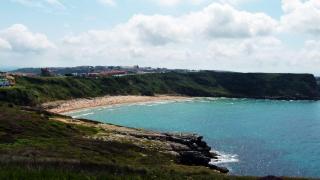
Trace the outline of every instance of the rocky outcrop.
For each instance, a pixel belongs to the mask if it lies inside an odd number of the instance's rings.
[[[185,134],[179,133],[181,134],[163,133],[154,133],[150,132],[146,133],[141,133],[141,131],[138,133],[134,131],[124,133],[127,135],[133,136],[137,138],[140,138],[165,142],[171,148],[166,148],[166,152],[178,156],[179,163],[187,165],[192,165],[205,166],[218,171],[222,173],[228,173],[229,171],[228,169],[209,164],[212,159],[218,159],[218,155],[211,152],[211,147],[203,140],[203,136],[200,136],[196,134]]]
[[[203,139],[203,137],[196,134],[191,134],[181,133],[177,134],[169,133],[162,133],[140,129],[130,128],[108,124],[79,119],[74,119],[65,117],[63,118],[56,118],[52,120],[61,121],[67,123],[96,127],[102,131],[94,136],[87,137],[87,138],[99,140],[104,141],[110,141],[129,142],[142,148],[147,149],[153,150],[169,154],[175,156],[179,163],[187,165],[204,166],[222,173],[229,173],[228,169],[209,164],[212,159],[218,159],[218,154],[212,153],[211,148]]]
[[[197,165],[206,166],[210,168],[218,171],[222,173],[227,173],[230,171],[226,168],[217,166],[209,164],[212,158],[213,159],[218,159],[218,155],[209,151],[211,151],[211,147],[204,141],[202,136],[199,136],[195,134],[165,134],[167,137],[167,141],[182,144],[188,147],[188,149],[181,149],[173,148],[179,155],[179,157],[180,163],[188,165]]]

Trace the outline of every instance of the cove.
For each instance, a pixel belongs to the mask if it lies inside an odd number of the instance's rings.
[[[320,101],[285,101],[242,99],[212,98],[194,98],[196,99],[185,101],[171,101],[112,106],[87,109],[66,114],[78,118],[84,118],[102,122],[137,128],[142,128],[165,132],[186,132],[197,133],[203,135],[210,146],[223,155],[220,162],[212,162],[229,168],[234,175],[245,175],[264,176],[268,175],[285,176],[299,176],[320,178]]]

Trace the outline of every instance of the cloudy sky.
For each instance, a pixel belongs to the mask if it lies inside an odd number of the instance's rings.
[[[64,66],[91,65],[136,65],[158,67],[200,69],[228,70],[246,72],[300,72],[320,74],[320,0],[1,0],[0,5],[0,68],[13,67]]]

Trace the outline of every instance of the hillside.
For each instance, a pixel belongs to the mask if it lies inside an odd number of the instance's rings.
[[[50,101],[71,99],[75,98],[92,97],[107,95],[134,95],[173,94],[192,96],[221,97],[283,99],[318,99],[319,95],[315,76],[306,74],[256,74],[252,73],[248,74],[204,71],[195,73],[177,73],[149,74],[119,77],[99,78],[60,77],[37,77],[33,78],[25,77],[21,77],[17,79],[17,86],[10,88],[4,88],[0,89],[0,100],[22,105],[34,105]]]
[[[174,146],[174,152],[181,148],[184,152],[186,148],[183,144],[182,137],[161,134],[144,130],[134,129],[107,124],[103,124],[86,120],[78,120],[41,111],[13,106],[9,104],[0,102],[0,179],[94,179],[258,179],[254,177],[239,177],[223,175],[203,166],[189,165],[182,165],[189,162],[180,159],[172,153],[169,153]]]
[[[225,97],[247,98],[290,99],[319,99],[319,94],[315,77],[308,74],[280,74],[244,73],[214,72],[210,71],[201,71],[203,72],[183,73],[175,73],[175,72],[159,74],[149,74],[119,77],[95,78],[65,77],[34,77],[36,78],[21,77],[17,79],[17,85],[14,87],[0,89],[0,100],[21,105],[35,105],[50,101],[89,97],[94,97],[106,95],[139,95],[168,94],[174,94],[190,96]]]

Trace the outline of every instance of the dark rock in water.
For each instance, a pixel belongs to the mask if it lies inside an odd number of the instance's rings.
[[[225,174],[229,172],[229,170],[227,168],[223,167],[219,167],[215,165],[210,164],[207,166],[211,169],[216,170],[222,173],[226,173]]]
[[[184,164],[193,165],[198,165],[207,166],[211,160],[211,159],[200,152],[196,151],[181,151],[183,152],[179,152],[180,156],[180,162]]]
[[[213,159],[218,159],[218,157],[219,155],[213,152],[210,152],[210,157]]]
[[[282,178],[274,176],[265,176],[267,177],[263,177],[258,180],[284,180]]]
[[[198,138],[197,136],[197,141],[200,142],[203,140],[203,136],[199,136]]]
[[[208,147],[207,143],[203,141],[197,141],[197,143],[196,144],[200,147]]]
[[[132,134],[133,136],[148,139],[165,141],[169,144],[172,150],[169,153],[175,156],[177,155],[180,161],[180,163],[188,165],[192,165],[205,166],[218,171],[222,173],[228,173],[229,171],[227,168],[215,166],[208,163],[213,159],[218,159],[218,154],[211,152],[211,147],[203,140],[203,136],[200,136],[196,134],[178,134],[164,133],[160,135],[159,134],[153,135],[146,135]]]

